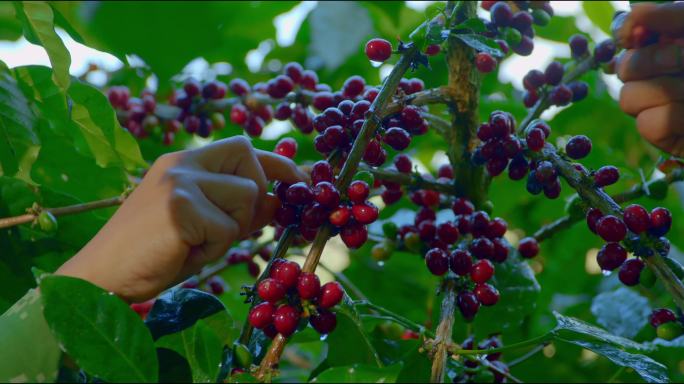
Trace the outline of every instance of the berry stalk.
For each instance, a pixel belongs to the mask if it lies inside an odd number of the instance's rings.
[[[424,189],[436,191],[448,195],[459,197],[463,195],[462,188],[455,180],[453,184],[441,183],[425,179],[417,173],[408,174],[390,170],[373,168],[361,165],[360,169],[371,173],[376,178],[384,181],[388,181],[418,189]]]
[[[456,311],[456,289],[454,280],[447,280],[444,286],[444,297],[441,305],[440,320],[433,343],[433,353],[432,357],[433,361],[431,372],[431,377],[430,382],[435,383],[440,383],[444,382],[447,358],[449,354],[448,351],[452,343],[452,338],[454,318]]]

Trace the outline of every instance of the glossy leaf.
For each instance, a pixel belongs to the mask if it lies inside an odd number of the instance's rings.
[[[357,363],[373,365],[380,367],[383,365],[367,334],[364,332],[363,325],[355,308],[346,296],[342,303],[336,307],[337,321],[337,328],[327,337],[326,342],[329,346],[327,360],[328,364],[333,367],[345,366]]]
[[[610,27],[615,11],[615,9],[610,2],[604,1],[585,1],[581,3],[586,14],[592,22],[604,32],[609,35],[611,35]]]
[[[485,37],[481,35],[473,34],[453,34],[455,36],[466,44],[474,49],[479,52],[484,52],[496,57],[502,57],[503,53],[501,51],[499,46],[493,39]]]
[[[627,287],[622,287],[615,291],[602,293],[596,296],[592,301],[591,310],[600,325],[610,330],[614,334],[628,338],[632,338],[637,335],[640,329],[647,324],[651,309],[647,299]]]
[[[158,362],[151,335],[138,316],[125,302],[116,296],[84,280],[63,276],[46,276],[40,282],[41,295],[44,306],[44,315],[53,333],[66,353],[70,355],[80,367],[90,374],[108,381],[123,381],[156,382],[158,375]]]
[[[170,349],[182,355],[188,362],[191,368],[193,382],[215,382],[219,371],[224,345],[215,332],[202,320],[198,320],[193,326],[178,332],[164,336],[159,339],[155,343],[157,347]]]
[[[321,382],[356,383],[363,382],[388,383],[395,382],[398,374],[402,367],[402,364],[398,364],[381,368],[373,366],[369,366],[354,364],[356,365],[329,368],[310,381],[313,382]]]
[[[652,350],[652,348],[642,344],[637,343],[624,337],[614,335],[600,328],[587,323],[578,319],[564,316],[556,312],[554,312],[557,321],[557,325],[553,332],[560,336],[565,340],[575,340],[573,338],[566,336],[566,332],[568,332],[584,338],[588,337],[594,339],[623,348],[641,351],[647,351]]]

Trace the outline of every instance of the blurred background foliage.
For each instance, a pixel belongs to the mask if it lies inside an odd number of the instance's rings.
[[[119,58],[125,65],[110,74],[106,85],[127,85],[135,96],[146,86],[155,85],[161,99],[190,75],[226,81],[239,76],[253,84],[278,74],[283,64],[295,60],[318,73],[320,80],[337,90],[348,76],[359,74],[371,84],[378,84],[388,65],[377,68],[369,64],[362,47],[369,37],[408,40],[408,33],[441,5],[407,7],[403,1],[309,2],[167,2],[162,5],[149,1],[101,2],[51,2],[55,24],[76,41]],[[16,146],[0,147],[0,217],[20,214],[35,202],[50,208],[114,196],[122,192],[129,183],[130,169],[142,167],[135,143],[107,146],[114,153],[106,162],[88,140],[87,133],[93,127],[112,144],[119,129],[104,98],[91,93],[90,75],[72,81],[68,91],[71,98],[91,112],[92,122],[74,122],[67,113],[75,106],[64,102],[51,78],[51,70],[38,66],[16,67],[0,80],[3,122],[29,122],[24,125],[5,126]],[[480,337],[500,329],[507,344],[540,335],[554,326],[553,310],[611,329],[615,324],[601,319],[605,311],[591,310],[597,295],[603,299],[596,307],[605,307],[612,317],[633,306],[636,301],[605,300],[607,295],[621,288],[615,275],[602,276],[594,260],[602,241],[581,223],[543,243],[541,255],[529,263],[542,290],[533,289],[493,308],[483,308],[471,327],[457,315],[454,340],[461,341],[470,327]],[[587,100],[547,115],[559,143],[575,133],[591,136],[594,146],[584,165],[594,169],[609,163],[619,167],[624,177],[607,191],[614,194],[654,175],[654,166],[662,154],[638,137],[633,119],[623,114],[609,91],[611,79],[594,71],[584,77],[592,88]],[[346,257],[333,243],[323,263],[346,275],[372,301],[419,323],[435,327],[441,297],[434,296],[437,279],[430,275],[417,255],[397,252],[385,264],[372,260],[368,245]],[[0,310],[4,310],[34,285],[30,267],[52,271],[84,245],[112,213],[112,208],[59,218],[59,231],[49,235],[27,225],[0,232]],[[631,369],[621,370],[606,359],[576,345],[555,342],[536,355],[512,368],[512,373],[523,381],[605,381],[617,373],[619,382],[640,379]],[[565,185],[560,199],[550,200],[529,195],[524,184],[499,177],[492,184],[488,196],[494,203],[494,215],[503,217],[514,230],[508,236],[513,241],[564,215],[564,204],[573,191]],[[549,46],[564,42],[582,26],[582,31],[595,37],[606,31],[615,9],[610,2],[587,2],[578,14],[555,16],[547,27],[536,29]],[[480,114],[484,120],[495,109],[511,111],[519,121],[525,116],[519,79],[492,74],[483,77]],[[285,355],[280,380],[305,380],[319,362],[326,345],[314,337],[297,336]],[[415,139],[409,154],[431,172],[446,161],[444,140],[432,133]],[[275,125],[253,144],[270,151],[281,135],[291,135],[299,141],[298,163],[305,164],[319,159],[312,146],[313,137]],[[235,319],[244,319],[248,308],[239,295],[239,286],[252,280],[243,265],[222,273],[230,288],[221,297]],[[664,202],[645,198],[638,201],[649,209],[662,204],[673,212],[673,255],[680,260],[684,239],[675,235],[684,231],[683,211],[679,192],[673,187]],[[415,356],[416,342],[392,340],[370,324],[373,343],[389,362],[405,352],[415,365],[424,360]],[[204,143],[182,132],[170,148],[162,146],[159,134],[139,142],[141,158],[150,163],[162,153]],[[0,2],[0,39],[14,41],[22,37],[22,26],[11,3]],[[447,75],[443,54],[431,59],[431,69],[423,68],[409,75],[423,79],[428,89],[446,84]],[[684,381],[684,355],[680,349],[660,349],[652,357],[668,366],[671,380]],[[274,20],[294,11],[302,21],[292,42],[281,43]],[[639,305],[655,308],[672,305],[660,283],[653,290],[630,289],[631,294],[649,299]],[[654,333],[641,314],[627,320],[637,341],[653,340]],[[34,158],[27,163],[17,162],[16,172],[10,172],[8,165],[15,147]],[[410,204],[405,198],[380,216],[385,219],[396,213],[398,221]],[[231,125],[214,134],[213,140],[243,133],[238,127]],[[524,350],[504,354],[508,362],[523,354]],[[346,341],[349,354],[355,350],[353,337]],[[569,56],[560,49],[552,49],[563,61]],[[444,108],[434,106],[432,112],[446,117]]]

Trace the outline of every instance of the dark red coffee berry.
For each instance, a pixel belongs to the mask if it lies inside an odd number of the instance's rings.
[[[592,232],[597,233],[597,224],[598,222],[603,216],[602,212],[599,209],[595,208],[590,208],[587,212],[586,218],[587,224],[589,228]]]
[[[238,125],[242,125],[246,123],[248,119],[248,110],[244,105],[240,104],[234,104],[231,110],[230,117],[231,122]]]
[[[611,185],[615,183],[619,180],[619,172],[617,168],[613,166],[604,166],[599,168],[594,175],[594,180],[597,187],[603,187]]]
[[[672,218],[671,214],[668,209],[659,207],[652,210],[650,216],[650,228],[649,232],[653,235],[658,237],[664,235],[670,230],[672,222]]]
[[[297,183],[293,184],[287,189],[286,194],[286,202],[293,205],[297,206],[304,205],[310,203],[313,199],[314,195],[312,190],[306,183],[302,182]]]
[[[452,166],[449,164],[442,164],[438,169],[438,178],[442,178],[453,179],[454,175]]]
[[[340,236],[343,241],[347,247],[352,249],[356,249],[362,246],[366,241],[368,237],[368,233],[367,229],[363,224],[352,222],[345,225],[340,232]]]
[[[353,98],[363,93],[365,86],[365,80],[361,77],[355,74],[346,80],[343,86],[343,96],[349,98]]]
[[[226,288],[226,285],[222,278],[218,276],[214,276],[207,281],[207,285],[209,286],[211,292],[215,295],[219,295],[223,294]]]
[[[306,227],[312,229],[317,229],[327,221],[328,215],[328,209],[322,205],[318,203],[314,203],[305,207],[301,213],[301,224]]]
[[[472,281],[476,283],[484,283],[488,281],[494,274],[494,265],[488,260],[478,260],[473,266],[470,275]]]
[[[430,45],[428,45],[425,50],[425,54],[428,56],[433,56],[437,54],[441,51],[441,49],[440,45],[434,44]]]
[[[597,255],[597,262],[602,270],[611,271],[621,266],[625,261],[627,257],[627,251],[618,243],[606,243],[601,249]]]
[[[378,216],[378,208],[373,204],[369,202],[363,202],[365,203],[354,204],[352,208],[352,212],[354,219],[358,222],[362,224],[369,224],[377,220]]]
[[[370,189],[368,185],[365,181],[359,180],[354,180],[349,186],[347,190],[347,195],[353,203],[363,203],[368,197]]]
[[[497,289],[493,286],[489,284],[485,283],[483,284],[478,284],[475,286],[474,293],[480,303],[485,306],[493,306],[498,302],[499,298],[499,293]]]
[[[607,39],[597,44],[594,50],[594,58],[597,62],[602,63],[606,63],[610,61],[613,57],[617,49],[615,44],[612,39]]]
[[[638,258],[634,258],[628,260],[623,263],[619,271],[618,276],[620,281],[624,284],[628,286],[633,286],[639,284],[640,278],[640,274],[644,267],[644,263]]]
[[[573,97],[572,91],[567,85],[562,84],[555,87],[551,90],[550,99],[553,104],[557,106],[563,106],[567,105],[572,101]]]
[[[557,177],[557,173],[555,168],[551,162],[544,160],[538,163],[535,169],[535,177],[538,182],[544,185],[553,182]]]
[[[183,86],[183,88],[187,96],[192,97],[199,95],[201,90],[199,82],[196,80],[191,78],[191,79],[186,80]]]
[[[508,26],[512,23],[514,15],[512,10],[509,5],[505,2],[498,2],[492,6],[490,12],[492,22],[498,27],[504,27]]]
[[[287,64],[286,64],[283,69],[283,73],[287,75],[293,82],[298,83],[301,81],[302,77],[303,69],[301,65],[299,63],[295,62],[291,62]]]
[[[526,91],[523,97],[523,103],[526,108],[530,108],[532,107],[538,102],[539,98],[539,94],[534,90],[528,90],[530,91]]]
[[[569,44],[571,51],[572,56],[576,58],[580,58],[584,56],[588,53],[588,39],[584,35],[576,34],[572,36],[569,41]]]
[[[292,159],[296,155],[297,149],[297,142],[293,138],[284,138],[279,141],[275,147],[274,152],[278,154],[286,157]]]
[[[317,303],[319,307],[324,308],[330,308],[340,303],[344,295],[344,290],[341,285],[337,282],[333,281],[325,284],[321,287],[320,292]]]
[[[628,206],[624,210],[623,219],[625,224],[629,230],[637,234],[643,233],[648,230],[651,224],[650,216],[647,210],[643,207],[639,205],[633,204]]]
[[[518,245],[518,250],[522,257],[527,258],[534,258],[539,252],[539,245],[536,239],[532,237],[526,237],[521,240]]]
[[[491,241],[494,245],[494,253],[491,260],[497,263],[501,263],[507,260],[509,251],[509,247],[507,243],[504,238],[500,237],[499,238],[495,238]]]
[[[469,291],[460,291],[457,297],[457,305],[462,315],[466,321],[471,321],[475,316],[479,310],[480,304],[477,298],[473,292]]]
[[[526,90],[530,91],[534,91],[544,85],[546,81],[545,74],[539,70],[533,69],[528,72],[523,78],[523,85]]]
[[[469,200],[462,198],[457,198],[454,202],[452,206],[452,210],[455,215],[471,215],[474,211],[474,206]]]
[[[485,52],[479,52],[475,58],[475,64],[478,70],[483,73],[488,73],[493,71],[496,67],[497,62],[491,55]]]
[[[301,268],[296,262],[290,261],[285,260],[274,267],[270,271],[270,278],[280,282],[286,289],[290,289],[296,285],[301,272]]]
[[[627,229],[624,223],[618,218],[612,215],[607,215],[598,220],[596,224],[596,231],[598,235],[602,237],[605,241],[610,242],[619,242],[625,238]]]
[[[570,89],[572,93],[572,102],[577,102],[582,100],[586,98],[588,94],[589,88],[588,84],[582,81],[577,81],[566,84]]]
[[[342,227],[346,225],[350,220],[352,215],[352,209],[346,206],[341,206],[336,209],[330,213],[329,218],[330,223],[338,227]]]
[[[267,278],[260,282],[257,288],[257,292],[260,298],[264,300],[269,302],[274,303],[284,298],[286,291],[285,286],[279,281],[275,279],[271,278]]]
[[[311,176],[312,184],[315,185],[323,181],[331,183],[333,182],[333,170],[331,166],[328,162],[324,160],[320,160],[315,163],[312,167],[311,172]]]
[[[452,221],[448,221],[438,225],[437,230],[437,234],[438,238],[447,244],[452,244],[456,242],[459,238],[459,234],[458,227]]]
[[[469,275],[472,269],[473,263],[472,257],[469,252],[465,250],[457,249],[450,255],[449,266],[452,271],[457,275],[462,276]]]
[[[314,190],[314,196],[316,201],[323,206],[330,209],[336,208],[339,204],[340,200],[340,194],[332,183],[325,181],[320,181],[315,185]]]
[[[546,84],[553,85],[557,85],[561,83],[563,77],[564,71],[564,67],[560,62],[554,61],[549,64],[546,68],[544,73],[545,77]]]
[[[381,62],[385,61],[391,57],[392,51],[392,46],[390,42],[386,40],[378,38],[375,38],[370,40],[366,43],[365,52],[368,58],[373,61]]]
[[[412,163],[409,157],[403,154],[398,154],[394,159],[394,164],[397,170],[398,171],[404,173],[410,173],[412,170]]]
[[[316,90],[316,86],[318,82],[318,78],[317,73],[311,70],[305,70],[302,72],[302,76],[299,82],[301,86],[305,89],[310,90]]]
[[[498,238],[503,236],[507,230],[507,225],[506,221],[501,218],[496,217],[488,223],[488,227],[486,231],[486,236],[491,239]]]
[[[336,327],[337,322],[335,313],[324,309],[317,309],[317,314],[311,316],[309,320],[312,327],[319,333],[324,335],[332,332]]]
[[[436,226],[433,220],[426,220],[418,223],[418,233],[421,239],[426,242],[432,241],[436,235]]]
[[[523,35],[519,44],[512,48],[514,52],[522,56],[529,56],[532,52],[534,48],[534,43],[533,39],[529,36]]]
[[[255,328],[262,329],[273,323],[273,316],[276,309],[272,303],[268,302],[263,302],[253,307],[249,314],[248,319],[249,323]]]
[[[579,135],[571,138],[566,145],[565,149],[568,156],[573,159],[581,159],[587,156],[591,150],[592,146],[591,140],[587,136],[583,135]]]
[[[649,317],[649,321],[652,326],[656,328],[662,324],[675,321],[677,320],[675,313],[668,309],[664,308],[660,308],[653,310]]]
[[[278,332],[282,335],[286,337],[292,335],[295,331],[298,325],[300,318],[300,313],[295,307],[288,305],[283,305],[277,308],[273,316],[273,324]]]
[[[303,272],[298,276],[297,290],[301,299],[308,300],[314,299],[319,294],[321,287],[320,281],[318,277],[315,273]]]
[[[437,276],[441,276],[445,274],[449,269],[449,258],[447,252],[441,249],[437,248],[432,248],[426,253],[425,257],[425,261],[427,266],[431,273]]]
[[[526,138],[526,142],[529,149],[533,151],[538,152],[543,148],[545,141],[545,134],[541,129],[537,128],[532,128],[527,134]]]
[[[392,127],[386,131],[384,138],[384,142],[394,149],[400,151],[406,149],[409,145],[411,141],[411,137],[409,133],[405,130],[401,128],[397,127]]]

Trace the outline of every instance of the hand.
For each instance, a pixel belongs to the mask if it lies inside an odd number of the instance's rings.
[[[616,38],[627,49],[617,60],[617,71],[619,78],[625,83],[620,93],[620,106],[627,113],[635,117],[638,130],[643,137],[657,147],[678,156],[684,156],[684,3],[655,4],[651,3],[634,4],[631,14],[626,16],[623,23],[615,32]],[[644,42],[654,44],[644,46]]]
[[[166,154],[157,160],[139,185],[95,237],[79,252],[56,272],[85,279],[130,301],[141,301],[154,297],[163,290],[197,272],[206,264],[223,256],[231,244],[269,223],[279,205],[277,198],[267,192],[268,180],[280,180],[290,183],[306,180],[307,175],[300,171],[291,160],[275,154],[254,149],[245,137],[236,137],[215,142],[202,148]]]

